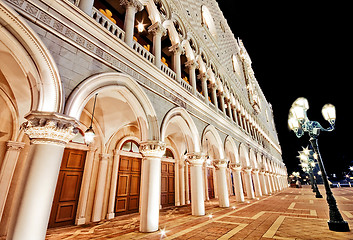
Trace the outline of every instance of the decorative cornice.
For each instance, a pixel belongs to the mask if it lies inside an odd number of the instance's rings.
[[[21,127],[31,140],[31,144],[47,144],[66,145],[75,136],[78,131],[77,128],[78,124],[76,120],[70,117],[58,113],[46,112],[33,111],[28,114],[24,117],[29,121],[23,123]]]
[[[145,142],[141,142],[140,145],[139,149],[143,157],[152,158],[158,158],[160,159],[164,154],[166,149],[166,145],[164,142],[156,141],[147,141]]]

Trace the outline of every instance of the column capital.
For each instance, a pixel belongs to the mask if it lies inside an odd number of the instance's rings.
[[[124,8],[129,7],[135,7],[136,11],[136,12],[141,11],[143,10],[144,6],[139,0],[120,0],[120,5],[126,7]]]
[[[241,165],[238,163],[239,164],[235,163],[231,163],[230,166],[231,169],[237,171],[241,171],[242,169]]]
[[[259,169],[256,168],[252,170],[254,173],[259,173]]]
[[[24,142],[8,141],[6,142],[7,150],[10,151],[19,151],[23,149],[25,145],[25,143]]]
[[[101,154],[100,155],[100,161],[108,161],[111,156],[111,154],[103,153]]]
[[[180,44],[178,43],[175,44],[170,47],[169,46],[169,51],[174,53],[175,54],[181,54],[185,51],[184,50]]]
[[[160,22],[155,22],[155,23],[149,26],[148,28],[148,32],[154,34],[152,35],[156,35],[160,34],[160,36],[165,36],[167,32],[167,31]]]
[[[59,113],[51,112],[45,112],[33,111],[28,114],[24,117],[28,120],[22,124],[21,127],[31,140],[31,144],[35,143],[41,143],[61,145],[61,146],[65,145],[75,136],[78,131],[77,128],[78,122],[73,118]]]
[[[187,67],[194,68],[195,69],[198,65],[195,59],[191,59],[193,60],[190,60],[186,62],[185,63],[186,68]]]
[[[198,74],[197,77],[199,79],[203,81],[206,81],[208,77],[208,74],[205,72],[202,73],[202,72]]]
[[[161,158],[165,152],[166,148],[166,144],[164,142],[156,141],[144,141],[146,142],[141,142],[140,145],[139,149],[143,157],[148,157]]]
[[[248,166],[244,168],[244,171],[248,173],[251,173],[252,169],[250,166]]]
[[[216,160],[213,160],[213,165],[214,165],[216,169],[225,168],[226,168],[228,164],[228,160],[224,159],[220,159]]]
[[[186,154],[186,162],[192,165],[193,166],[202,166],[205,160],[205,154],[203,153],[196,152],[194,153],[190,153]]]

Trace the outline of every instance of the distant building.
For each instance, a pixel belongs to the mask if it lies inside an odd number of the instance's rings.
[[[192,203],[192,215],[205,215],[204,200],[218,197],[220,207],[229,207],[229,195],[235,195],[240,202],[287,188],[287,175],[273,119],[273,112],[255,78],[250,58],[241,40],[234,37],[216,1],[118,0],[0,0],[0,176],[0,234],[15,239],[44,239],[47,227],[78,225],[113,218],[118,215],[140,211],[140,232],[150,232],[158,230],[159,207],[186,205]],[[87,145],[84,136],[91,125],[95,135],[93,142]]]

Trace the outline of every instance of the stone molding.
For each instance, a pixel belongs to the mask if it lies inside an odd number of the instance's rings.
[[[8,141],[6,142],[7,150],[10,151],[20,151],[24,148],[25,144],[24,142]]]
[[[21,127],[31,140],[31,144],[54,144],[64,146],[75,136],[78,131],[76,127],[78,124],[76,120],[72,118],[58,113],[33,111],[28,114],[24,117],[29,121],[23,123]]]
[[[139,149],[144,158],[145,157],[150,158],[148,157],[157,158],[161,158],[165,152],[166,148],[166,144],[164,142],[156,141],[144,141],[146,142],[141,142],[140,145]]]

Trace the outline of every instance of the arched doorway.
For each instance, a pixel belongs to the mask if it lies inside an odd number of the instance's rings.
[[[118,172],[117,187],[115,199],[115,215],[122,215],[130,213],[138,212],[139,208],[140,185],[141,175],[141,158],[132,155],[124,154],[124,152],[131,153],[139,153],[138,144],[131,140],[127,140],[122,146],[120,150],[124,151],[120,154],[120,158]]]

